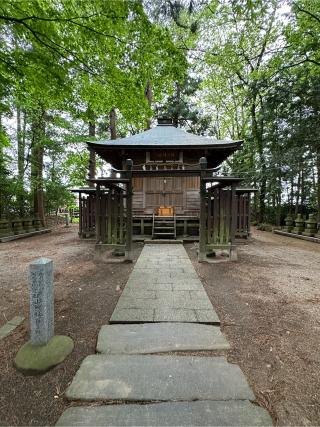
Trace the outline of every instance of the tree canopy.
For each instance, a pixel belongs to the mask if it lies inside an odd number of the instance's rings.
[[[259,189],[254,201],[254,214],[257,220],[279,223],[286,213],[320,211],[319,73],[320,69],[319,37],[320,23],[320,0],[209,0],[204,2],[193,0],[94,0],[22,0],[18,2],[3,0],[0,8],[0,213],[12,216],[38,213],[42,216],[72,202],[68,188],[85,184],[89,172],[92,176],[101,165],[98,159],[88,153],[83,142],[89,138],[113,138],[125,136],[149,128],[155,116],[160,113],[172,116],[176,125],[183,126],[187,131],[221,138],[244,139],[244,148],[229,159],[223,169],[243,177],[246,183]]]

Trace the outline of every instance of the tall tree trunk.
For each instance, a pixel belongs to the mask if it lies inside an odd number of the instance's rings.
[[[152,102],[153,98],[153,95],[151,82],[152,81],[148,80],[146,85],[145,94],[146,99],[149,107],[151,109]],[[147,119],[147,129],[150,129],[151,127],[151,120],[149,119]]]
[[[3,179],[5,175],[5,167],[3,155],[3,148],[4,148],[1,143],[0,146],[0,220],[2,219],[2,215],[5,215],[5,209],[6,205],[5,200],[6,200],[5,195],[5,180]],[[1,135],[3,131],[2,126],[2,116],[0,111],[0,133]]]
[[[281,179],[281,175],[279,172],[278,181],[277,198],[276,221],[276,225],[279,226],[281,225],[281,204],[282,186]],[[281,170],[279,164],[279,171]]]
[[[91,149],[90,148],[89,155],[89,180],[94,179],[95,179],[96,175],[96,157],[95,152]],[[88,129],[89,133],[89,137],[95,137],[96,133],[96,127],[95,118],[91,109],[88,106],[88,111],[87,111],[89,119]],[[90,181],[89,182],[89,187],[94,187],[94,183]]]
[[[317,150],[316,158],[317,176],[317,217],[318,225],[320,222],[320,146]]]
[[[43,162],[44,148],[45,126],[45,111],[40,106],[35,113],[33,118],[31,127],[32,133],[31,165],[31,180],[33,191],[33,208],[35,215],[39,215],[41,221],[44,226],[45,224],[44,195],[43,192]]]
[[[18,164],[18,176],[19,186],[18,203],[20,216],[23,217],[25,213],[24,210],[24,197],[23,193],[24,187],[24,166],[25,144],[25,137],[24,133],[25,129],[25,114],[23,120],[23,127],[21,124],[21,112],[20,107],[17,107],[17,142]]]
[[[291,175],[290,180],[291,187],[290,192],[289,210],[290,215],[292,215],[293,209],[294,192],[294,179],[293,175]]]
[[[299,203],[301,187],[301,171],[299,171],[298,178],[297,186],[296,197],[295,211],[295,215],[296,217],[299,212]]]
[[[113,140],[117,139],[116,124],[116,113],[115,108],[112,108],[109,115],[110,123],[110,134],[111,140]]]
[[[177,82],[176,85],[176,105],[178,106],[175,110],[173,114],[172,121],[174,126],[177,127],[178,127],[179,123],[179,112],[180,104],[181,92],[181,88],[179,82]]]
[[[253,100],[251,104],[251,115],[252,131],[252,135],[253,139],[257,145],[257,148],[261,170],[260,186],[259,201],[259,214],[258,221],[262,224],[265,220],[265,209],[266,187],[267,182],[266,177],[266,169],[265,158],[263,150],[263,138],[262,125],[260,130],[258,126],[257,115],[257,111],[256,100],[257,94],[253,94]]]
[[[303,167],[304,167],[302,164],[301,177],[301,201],[300,203],[301,207],[301,211],[303,214],[303,209],[305,202],[306,197],[305,186],[305,175]]]

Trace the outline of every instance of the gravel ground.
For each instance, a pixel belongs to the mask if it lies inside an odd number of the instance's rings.
[[[103,324],[107,323],[134,264],[107,264],[96,261],[93,255],[94,243],[77,239],[77,226],[66,229],[62,226],[49,234],[16,241],[0,245],[0,326],[15,315],[24,315],[27,319],[14,333],[0,341],[0,425],[54,425],[64,409],[70,405],[64,397],[64,392],[85,356],[94,353],[98,330]],[[260,405],[268,408],[276,425],[320,425],[320,355],[319,351],[320,307],[320,245],[263,232],[255,232],[250,242],[239,247],[239,262],[212,264],[199,264],[196,260],[196,244],[187,244],[186,248],[203,282],[207,292],[222,322],[222,328],[233,347],[227,354],[228,361],[239,364],[245,373]],[[75,342],[75,349],[65,362],[42,376],[34,377],[25,377],[13,368],[12,361],[19,348],[28,338],[28,296],[27,277],[28,263],[40,256],[53,258],[55,267],[55,319],[56,333],[71,336]],[[140,254],[142,244],[134,244],[135,259]]]

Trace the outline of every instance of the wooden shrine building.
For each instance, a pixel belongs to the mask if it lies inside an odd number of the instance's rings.
[[[216,171],[219,165],[241,146],[242,141],[217,140],[192,134],[173,126],[171,120],[161,119],[156,127],[130,137],[113,140],[88,142],[88,147],[112,166],[111,176],[91,179],[96,187],[92,188],[73,190],[79,193],[80,213],[80,222],[79,235],[84,238],[95,236],[99,245],[124,246],[129,258],[132,237],[160,239],[190,238],[194,240],[199,238],[199,260],[205,260],[207,254],[217,249],[230,250],[230,258],[234,251],[236,237],[248,237],[250,229],[250,189],[239,189],[240,178],[219,176]]]

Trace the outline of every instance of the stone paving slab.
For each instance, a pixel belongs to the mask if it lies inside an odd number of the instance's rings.
[[[225,350],[231,348],[219,327],[209,325],[180,323],[152,323],[150,324],[137,324],[123,325],[119,324],[113,325],[106,325],[102,327],[99,333],[97,344],[97,352],[107,354],[144,354],[179,351]]]
[[[123,292],[110,319],[110,323],[151,322],[179,322],[210,323],[219,324],[219,319],[185,250],[182,245],[150,245],[144,247],[130,276]],[[192,294],[188,291],[195,292]]]
[[[10,320],[1,327],[0,328],[0,340],[6,337],[14,330],[15,330],[17,326],[18,326],[24,321],[24,317],[20,316],[15,316],[14,318]]]
[[[117,305],[118,309],[129,308],[140,308],[161,309],[187,309],[191,310],[196,309],[203,309],[210,310],[212,306],[208,298],[204,299],[192,299],[189,297],[187,299],[179,295],[180,292],[176,292],[172,291],[172,296],[165,298],[137,298],[135,293],[129,294],[126,296],[122,296]]]
[[[148,282],[146,283],[142,283],[140,279],[137,283],[127,282],[127,283],[124,290],[139,291],[152,291],[163,290],[172,291],[173,289],[173,284],[171,283],[152,283]]]
[[[154,309],[142,308],[129,308],[125,309],[119,308],[114,311],[110,320],[110,323],[129,323],[140,322],[138,323],[145,322],[154,322]]]
[[[154,318],[154,322],[181,322],[196,323],[197,321],[197,317],[195,312],[196,311],[191,309],[171,308],[163,308],[159,307],[161,308],[155,309]]]
[[[73,407],[66,410],[57,422],[56,426],[166,426],[272,426],[272,421],[268,413],[263,409],[247,401],[208,401],[186,402],[175,402],[140,405],[131,404],[125,405],[109,405],[90,407]]]
[[[136,298],[142,298],[151,299],[155,299],[157,296],[157,292],[153,290],[148,290],[140,289],[142,290],[133,289],[127,286],[126,286],[121,295],[124,297],[128,297],[133,296]]]
[[[7,323],[3,325],[0,329],[0,340],[8,336],[16,327],[15,325],[12,325],[7,322]]]
[[[219,357],[214,358],[208,357],[140,355],[93,355],[85,358],[80,367],[66,393],[67,398],[81,400],[103,400],[150,401],[155,400],[159,401],[228,400],[254,400],[255,398],[241,370],[237,365],[229,364],[225,358]]]
[[[185,288],[185,290],[203,290],[203,286],[199,279],[177,279],[170,277],[169,278],[157,277],[147,278],[143,275],[136,278],[130,277],[127,283],[127,286],[141,287],[146,289],[152,287],[156,290],[161,287],[157,285],[166,285],[168,284],[173,285],[177,285]]]

